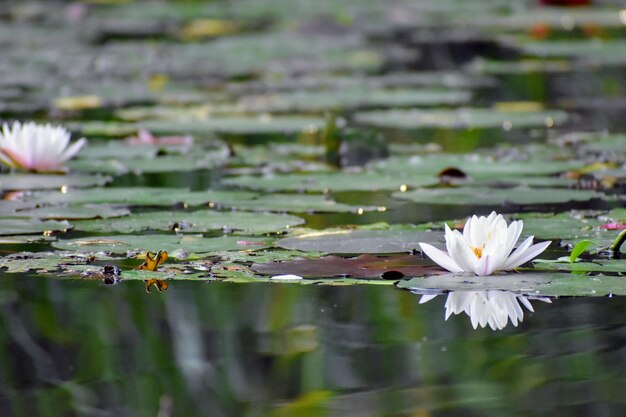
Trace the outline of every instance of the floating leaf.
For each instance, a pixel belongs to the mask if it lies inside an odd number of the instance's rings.
[[[258,112],[305,112],[331,110],[344,110],[370,108],[393,107],[451,105],[463,104],[469,101],[471,94],[465,91],[390,89],[342,89],[334,91],[298,91],[290,93],[285,93],[250,96],[245,96],[240,99],[239,105],[247,111]]]
[[[77,174],[65,175],[24,174],[23,174],[9,174],[5,175],[0,175],[0,190],[33,190],[56,189],[80,188],[104,185],[110,181],[110,177],[94,175],[81,175]]]
[[[503,189],[472,187],[456,188],[420,189],[407,192],[397,192],[392,194],[393,197],[408,200],[422,204],[492,206],[506,206],[541,205],[563,203],[574,201],[588,201],[594,199],[607,199],[606,195],[593,191],[541,188],[533,189],[525,187],[519,187]]]
[[[419,110],[415,109],[403,110],[369,111],[356,113],[354,117],[357,122],[368,125],[398,129],[441,128],[453,129],[502,128],[509,130],[513,128],[548,127],[566,122],[567,116],[565,112],[557,111],[525,112],[508,112],[491,109],[471,108],[465,108],[456,110],[445,110],[441,109],[429,110]]]
[[[339,172],[333,173],[290,174],[282,175],[260,176],[242,176],[223,180],[224,184],[257,190],[276,191],[314,191],[318,192],[335,191],[353,191],[397,190],[407,186],[416,187],[436,184],[438,180],[434,177],[422,176],[411,176],[401,177],[365,171],[360,173]]]
[[[49,233],[59,231],[65,232],[73,227],[66,221],[55,221],[51,220],[47,221],[42,221],[34,219],[0,219],[0,235],[4,236],[15,235],[34,234]]]
[[[57,220],[71,220],[86,219],[107,218],[122,217],[130,214],[130,211],[126,208],[102,204],[98,205],[92,205],[66,206],[47,206],[33,209],[21,210],[12,215],[12,217],[22,217]]]
[[[125,254],[130,251],[151,251],[164,250],[171,254],[181,249],[189,254],[243,250],[250,250],[250,246],[240,244],[241,237],[229,236],[210,238],[194,235],[110,235],[60,240],[52,244],[54,248],[82,252],[107,252]],[[262,239],[249,237],[245,239],[260,243],[254,246],[254,250],[264,249],[273,240],[269,238]]]
[[[381,278],[386,273],[393,271],[397,272],[399,277],[438,274],[445,273],[439,268],[425,264],[424,260],[414,255],[405,256],[385,257],[366,255],[362,255],[354,258],[346,258],[331,256],[315,259],[300,258],[289,261],[266,263],[262,264],[256,263],[251,266],[254,271],[268,275],[293,274],[305,277],[341,277],[364,278]]]
[[[179,188],[137,187],[107,187],[103,188],[75,189],[64,192],[38,192],[25,196],[27,204],[37,203],[42,204],[70,204],[74,205],[85,204],[100,204],[107,203],[134,206],[170,206],[178,204],[189,206],[194,206],[207,204],[224,205],[232,206],[244,201],[251,200],[259,195],[255,193],[242,191],[191,191]],[[4,203],[4,202],[0,202],[0,209]]]
[[[160,264],[164,263],[168,259],[168,255],[167,251],[160,250],[156,254],[151,252],[147,252],[145,256],[145,261],[135,269],[142,270],[153,271],[157,271]]]
[[[301,218],[284,214],[233,212],[225,212],[210,210],[187,212],[170,211],[137,213],[118,219],[87,220],[74,222],[75,229],[92,232],[104,232],[133,233],[148,230],[172,231],[183,233],[197,233],[221,230],[228,231],[243,231],[251,233],[264,233],[281,231],[292,226],[300,225],[304,222]]]
[[[417,250],[419,242],[437,242],[443,240],[443,235],[438,232],[431,232],[407,230],[359,230],[355,231],[345,230],[346,231],[314,232],[301,236],[282,239],[276,242],[276,245],[285,249],[320,252],[336,254],[364,254],[405,253]]]

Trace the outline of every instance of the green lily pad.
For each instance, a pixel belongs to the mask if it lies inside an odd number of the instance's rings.
[[[95,175],[82,175],[78,174],[64,175],[28,174],[7,174],[5,175],[0,175],[0,190],[6,191],[13,190],[36,190],[53,189],[80,188],[98,186],[103,185],[111,181],[110,177]]]
[[[603,273],[618,273],[622,274],[626,273],[626,260],[622,259],[614,259],[608,260],[605,259],[592,262],[555,263],[534,263],[534,269],[542,271],[556,271],[578,273],[594,273],[598,272]]]
[[[519,177],[526,178],[530,176],[539,179],[541,175],[555,174],[584,166],[584,162],[575,160],[561,161],[552,160],[547,157],[536,157],[521,161],[498,159],[488,155],[474,154],[436,154],[407,157],[394,157],[374,163],[372,167],[387,173],[431,175],[437,175],[446,168],[454,167],[461,170],[471,177],[486,180],[501,181],[513,180]],[[544,155],[549,154],[549,149],[541,148],[536,150]]]
[[[12,245],[33,243],[42,242],[51,242],[56,240],[56,237],[51,236],[37,235],[17,235],[13,236],[4,236],[0,237],[0,244]]]
[[[480,291],[495,290],[510,291],[524,295],[537,296],[604,296],[608,294],[621,295],[626,295],[626,280],[621,277],[598,275],[589,276],[582,274],[575,274],[556,272],[543,272],[529,273],[507,274],[482,277],[467,275],[442,275],[434,277],[415,278],[398,282],[397,287],[415,292],[431,293],[438,290],[442,292],[453,291]]]
[[[187,212],[170,211],[137,213],[118,219],[109,219],[77,221],[73,223],[76,230],[95,232],[103,232],[133,233],[148,230],[171,231],[186,233],[200,233],[219,230],[230,231],[240,231],[257,234],[281,231],[292,226],[300,225],[304,222],[301,218],[284,214],[237,212],[226,212],[210,210]]]
[[[91,204],[92,205],[69,206],[47,206],[33,209],[17,211],[12,217],[21,217],[45,219],[60,220],[74,220],[85,219],[108,218],[121,217],[129,215],[131,211],[126,208],[102,204],[97,205]]]
[[[239,210],[256,211],[289,212],[296,213],[320,213],[324,212],[333,213],[338,213],[372,211],[378,210],[376,207],[366,206],[357,206],[339,203],[323,195],[291,194],[273,194],[269,195],[265,195],[252,199],[221,203],[223,206],[235,208]]]
[[[574,211],[555,215],[550,214],[534,213],[521,214],[517,216],[525,221],[524,226],[525,233],[534,235],[539,238],[544,239],[560,239],[564,245],[574,245],[582,240],[590,240],[597,243],[596,251],[608,247],[617,238],[619,231],[599,227],[608,223],[622,223],[626,222],[626,211],[623,209],[614,209],[605,214],[598,215],[597,218],[586,216],[582,213]]]
[[[464,187],[460,188],[419,189],[407,192],[398,192],[391,194],[395,198],[409,200],[421,204],[462,205],[471,205],[475,206],[540,205],[564,203],[574,201],[588,201],[594,199],[607,199],[607,195],[593,191],[582,190],[541,188],[533,189],[525,187],[519,187],[504,189],[473,187]]]
[[[321,252],[333,254],[367,254],[404,253],[411,252],[419,248],[418,242],[443,242],[443,235],[439,232],[404,230],[360,230],[354,231],[346,230],[340,231],[310,233],[302,236],[285,238],[277,241],[274,245],[287,249],[293,250]]]
[[[275,191],[313,191],[317,192],[338,191],[355,191],[396,190],[401,189],[402,185],[414,187],[433,185],[438,182],[436,178],[425,176],[411,176],[401,177],[367,171],[355,173],[347,172],[323,173],[294,174],[263,176],[242,176],[223,180],[223,184],[256,190]]]
[[[529,54],[541,57],[559,58],[568,57],[575,57],[588,62],[606,64],[623,65],[626,61],[626,41],[622,40],[615,40],[607,41],[596,39],[582,41],[580,40],[555,40],[523,42],[520,45],[523,51]]]
[[[156,252],[163,249],[172,255],[178,250],[196,254],[223,251],[252,250],[263,249],[271,243],[272,238],[245,238],[233,236],[227,236],[208,238],[197,235],[112,235],[61,240],[52,243],[53,247],[58,249],[82,252],[107,252],[124,254],[130,251],[149,251]],[[254,245],[249,244],[254,241]]]
[[[122,136],[131,134],[142,128],[146,129],[156,135],[165,135],[188,134],[201,137],[217,133],[240,134],[291,134],[320,129],[324,127],[326,122],[323,118],[296,116],[266,116],[253,117],[223,117],[211,119],[147,120],[138,124],[113,122],[109,123],[97,122],[74,122],[71,126],[81,131],[83,135],[94,136]]]
[[[225,164],[229,157],[228,152],[225,148],[224,150],[204,152],[194,155],[169,155],[152,158],[116,159],[94,161],[90,159],[77,159],[67,164],[75,171],[106,173],[111,174],[121,174],[131,172],[137,174],[145,173],[174,172],[181,172],[215,168]]]
[[[344,89],[335,91],[300,91],[289,93],[279,93],[241,97],[239,104],[243,109],[253,112],[305,112],[331,110],[341,110],[388,107],[455,105],[467,103],[471,97],[471,93],[464,91],[389,89]]]
[[[193,191],[177,188],[141,187],[106,187],[104,188],[90,188],[69,190],[65,193],[59,192],[36,192],[31,195],[25,196],[25,204],[99,204],[109,203],[114,204],[122,204],[130,206],[170,206],[178,204],[190,206],[202,205],[212,203],[216,205],[233,205],[258,197],[256,193],[241,191]],[[0,211],[4,203],[0,202]]]
[[[470,108],[464,108],[455,110],[446,110],[442,109],[424,110],[412,109],[404,110],[368,111],[355,113],[354,119],[359,123],[373,126],[400,129],[438,128],[457,129],[496,128],[504,128],[508,130],[515,128],[548,127],[564,123],[567,119],[567,113],[560,111],[534,111],[524,112],[502,111],[494,109]]]
[[[68,254],[64,254],[52,252],[45,252],[31,253],[27,252],[0,258],[0,268],[4,268],[4,272],[17,273],[32,271],[45,272],[54,272],[60,270],[64,265],[73,264],[84,264],[93,262],[94,257],[76,253]],[[101,260],[106,257],[99,256],[98,259]]]
[[[64,232],[72,228],[69,222],[65,221],[56,221],[52,220],[46,221],[42,221],[34,219],[20,219],[12,218],[10,219],[4,218],[0,220],[0,236],[20,235],[31,234],[41,234],[45,232],[54,232],[59,231]]]

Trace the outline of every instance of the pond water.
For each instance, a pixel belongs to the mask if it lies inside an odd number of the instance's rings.
[[[0,413],[4,416],[63,415],[111,416],[446,416],[489,415],[532,416],[577,415],[619,415],[624,405],[625,330],[623,317],[625,298],[562,298],[551,303],[533,302],[535,313],[526,313],[522,324],[497,332],[487,329],[473,330],[464,314],[444,320],[444,296],[419,305],[419,297],[406,291],[368,286],[345,287],[214,283],[207,285],[183,281],[172,283],[166,293],[147,294],[141,281],[109,286],[87,281],[62,281],[14,275],[3,277],[0,297],[2,352]]]
[[[550,5],[569,1],[445,0],[432,1],[318,0],[100,1],[9,1],[0,11],[0,122],[57,123],[88,142],[71,160],[54,170],[25,161],[37,145],[6,151],[6,128],[0,134],[0,163],[0,192],[0,417],[59,416],[364,417],[621,415],[624,407],[626,260],[620,246],[626,233],[626,37],[626,11],[621,0],[598,0],[582,8]],[[470,215],[488,215],[494,209],[509,222],[524,221],[521,236],[548,246],[540,256],[490,277],[448,272],[419,243],[445,248],[444,227],[463,230]],[[483,259],[485,245],[470,245],[470,258]]]

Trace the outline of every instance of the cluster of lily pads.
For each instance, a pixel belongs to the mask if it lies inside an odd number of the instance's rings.
[[[585,116],[596,101],[586,91],[580,101],[569,90],[587,86],[576,77],[595,71],[603,74],[599,89],[610,99],[618,97],[626,48],[621,37],[624,11],[610,5],[581,10],[517,6],[505,1],[378,2],[318,0],[296,8],[282,0],[237,0],[232,7],[203,2],[95,5],[79,3],[57,9],[8,7],[0,31],[5,44],[0,111],[4,124],[0,138],[0,161],[8,168],[0,176],[0,243],[9,254],[0,259],[6,271],[103,280],[107,283],[133,279],[311,283],[335,285],[393,285],[426,295],[450,291],[446,312],[470,314],[474,325],[497,327],[520,322],[530,300],[547,296],[626,294],[619,255],[626,215],[623,199],[626,136],[608,132],[620,129],[621,116],[607,113],[603,126],[590,125]],[[469,39],[496,53],[484,56],[472,50],[467,62],[454,55],[439,57],[446,70],[427,71],[433,51],[445,50]],[[44,115],[68,127],[14,122]],[[570,86],[561,101],[545,95],[560,85]],[[169,253],[167,263],[147,262],[158,251]],[[496,102],[484,105],[485,92],[498,92]],[[429,21],[445,27],[465,29],[433,32]],[[70,132],[89,138],[69,144]],[[549,245],[553,241],[542,260],[533,259]],[[154,267],[133,269],[144,260]],[[493,28],[488,37],[476,29]],[[592,132],[562,134],[583,128]]]

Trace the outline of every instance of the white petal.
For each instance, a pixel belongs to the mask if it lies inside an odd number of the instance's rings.
[[[440,250],[429,244],[419,242],[419,244],[422,250],[429,258],[442,267],[448,271],[457,273],[463,271],[446,252]]]
[[[59,158],[59,162],[62,163],[68,160],[77,154],[81,149],[87,142],[85,138],[81,138],[68,147],[60,156]]]
[[[476,256],[463,237],[458,231],[454,231],[446,240],[449,255],[454,261],[457,266],[466,272],[473,272],[478,258]]]
[[[528,236],[517,248],[506,260],[502,266],[503,270],[512,268],[508,266],[516,262],[533,243],[534,236]]]
[[[440,294],[423,294],[421,298],[420,299],[419,304],[422,304],[427,302],[437,297]]]
[[[546,241],[534,245],[528,248],[513,261],[512,262],[510,257],[505,264],[505,269],[510,269],[515,268],[533,259],[546,250],[551,243],[551,241]],[[516,255],[517,251],[516,252],[514,255]]]
[[[476,266],[474,271],[476,275],[481,276],[491,275],[494,271],[494,264],[491,255],[487,255],[480,259],[480,260]]]

